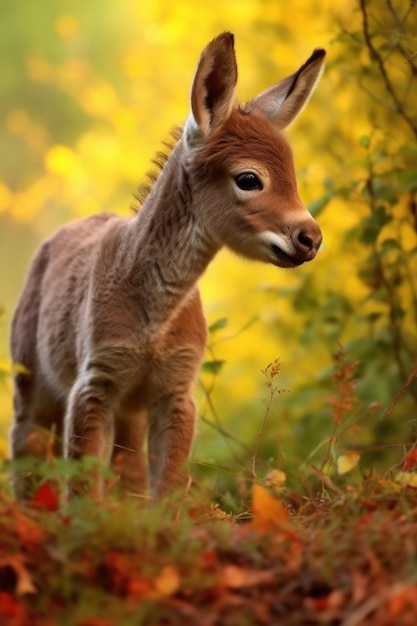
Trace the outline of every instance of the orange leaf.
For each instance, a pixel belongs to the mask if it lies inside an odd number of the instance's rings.
[[[16,596],[23,596],[38,593],[32,581],[31,575],[25,565],[21,556],[16,554],[17,555],[10,555],[0,559],[0,568],[9,567],[14,571],[16,578],[16,583],[15,592]]]
[[[276,530],[283,524],[287,525],[291,522],[288,513],[282,501],[274,497],[266,490],[258,484],[253,484],[252,491],[252,508],[253,518],[252,525],[264,532],[270,532]]]
[[[417,607],[416,598],[417,598],[416,594],[417,586],[413,585],[408,586],[401,583],[396,583],[392,589],[392,594],[388,601],[388,611],[393,620],[393,624],[402,616],[405,614],[408,608],[413,609],[413,615],[415,615],[416,605]]]
[[[221,578],[221,582],[227,587],[235,589],[253,586],[264,583],[270,583],[274,581],[274,577],[272,573],[268,571],[253,570],[232,565],[227,565],[222,569]]]
[[[158,595],[166,597],[173,595],[179,590],[180,586],[180,576],[177,568],[173,565],[165,565],[158,577],[154,580],[155,588],[158,594]]]
[[[39,524],[17,509],[12,509],[11,514],[13,518],[13,526],[21,542],[26,545],[42,544],[44,541],[44,532]]]
[[[150,580],[140,577],[142,576],[137,575],[133,575],[129,577],[126,585],[126,589],[127,595],[131,596],[137,599],[142,599],[152,597],[154,594],[154,588]]]

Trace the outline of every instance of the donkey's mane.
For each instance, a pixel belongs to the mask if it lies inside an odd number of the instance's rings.
[[[183,132],[183,127],[179,125],[175,125],[171,130],[166,138],[162,142],[162,149],[157,151],[151,161],[153,166],[145,173],[143,180],[139,184],[133,195],[134,197],[131,207],[135,213],[139,211],[163,169],[173,149],[182,136]]]

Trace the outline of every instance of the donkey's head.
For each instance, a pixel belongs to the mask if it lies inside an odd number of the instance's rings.
[[[237,74],[233,34],[223,33],[208,44],[201,56],[192,87],[191,100],[191,112],[185,128],[185,139],[190,182],[199,216],[206,230],[219,245],[226,245],[243,256],[272,263],[281,267],[292,267],[313,259],[318,251],[322,238],[320,229],[298,196],[293,160],[290,148],[282,131],[302,109],[318,80],[325,56],[325,50],[317,49],[296,73],[281,81],[242,106],[237,105],[234,96]]]

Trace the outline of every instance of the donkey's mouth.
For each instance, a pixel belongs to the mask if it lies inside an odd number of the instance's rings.
[[[275,257],[274,264],[280,267],[284,268],[288,268],[295,267],[301,265],[304,261],[304,259],[297,258],[296,256],[292,256],[288,254],[275,244],[271,244],[271,249]]]

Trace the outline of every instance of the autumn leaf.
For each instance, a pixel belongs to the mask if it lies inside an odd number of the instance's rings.
[[[15,596],[10,593],[0,591],[0,620],[2,624],[24,624],[24,611],[22,606],[19,601],[16,600]]]
[[[290,524],[290,519],[285,507],[281,500],[272,496],[269,492],[258,484],[254,484],[252,488],[252,508],[253,518],[252,525],[263,532],[268,532],[276,530],[283,524]]]
[[[9,555],[0,559],[0,570],[7,567],[13,570],[16,577],[15,595],[20,596],[28,595],[38,593],[34,585],[30,574],[21,556],[16,554],[17,555]]]
[[[275,580],[272,572],[268,571],[256,570],[241,567],[231,564],[232,565],[227,565],[222,569],[221,578],[221,582],[224,586],[235,589],[271,583]]]
[[[154,593],[154,588],[151,581],[143,577],[138,574],[131,574],[128,579],[126,583],[126,592],[128,595],[137,599],[142,599],[151,597]]]
[[[407,607],[412,610],[414,615],[417,608],[417,585],[407,585],[402,583],[398,583],[392,587],[392,592],[388,601],[388,605],[387,609],[394,623],[394,622],[399,623],[401,616],[405,615]]]
[[[266,475],[265,480],[266,485],[272,489],[281,489],[284,485],[286,481],[286,474],[282,471],[278,469],[273,469]]]
[[[407,487],[417,488],[417,473],[413,472],[397,472],[394,477],[395,481],[401,484],[402,486]]]
[[[417,463],[417,446],[414,446],[404,457],[404,467],[405,471],[409,471],[416,467]]]
[[[167,564],[162,570],[158,577],[154,581],[154,585],[157,592],[159,596],[170,596],[175,594],[179,590],[181,582],[179,573],[177,568],[175,565],[171,565]]]
[[[45,537],[44,531],[38,523],[20,511],[16,508],[12,508],[10,512],[13,519],[14,528],[22,544],[27,546],[32,545],[39,545],[43,544]]]
[[[33,498],[32,501],[36,508],[47,510],[52,512],[58,510],[59,506],[59,498],[54,488],[50,482],[45,482],[40,485]]]
[[[348,452],[348,454],[340,455],[337,460],[337,468],[338,474],[343,474],[347,473],[356,467],[359,461],[360,457],[359,453],[353,452]]]

